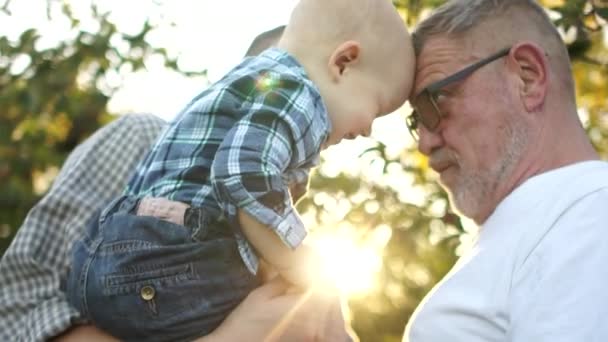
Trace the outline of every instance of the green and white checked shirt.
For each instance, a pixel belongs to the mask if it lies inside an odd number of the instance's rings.
[[[258,259],[240,231],[236,209],[243,210],[277,233],[288,247],[296,248],[306,236],[307,232],[292,203],[289,188],[306,188],[310,169],[318,164],[321,147],[329,135],[331,126],[326,109],[316,86],[309,80],[303,68],[288,52],[272,47],[258,56],[247,58],[220,80],[194,98],[163,133],[130,182],[128,192],[138,197],[162,197],[203,208],[213,218],[226,218],[234,229],[242,259],[252,273],[257,273]]]
[[[84,234],[85,224],[96,211],[106,206],[110,200],[122,193],[133,171],[166,125],[164,121],[153,115],[125,115],[99,130],[71,153],[48,193],[30,211],[12,243],[0,261],[0,341],[45,341],[62,333],[81,319],[78,312],[69,305],[60,284],[65,281],[70,263],[69,253],[73,242]]]

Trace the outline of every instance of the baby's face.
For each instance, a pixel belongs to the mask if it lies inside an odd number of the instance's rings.
[[[383,80],[378,76],[361,73],[352,76],[346,81],[337,86],[332,94],[326,97],[329,117],[332,123],[332,130],[325,147],[339,143],[343,139],[354,139],[359,136],[369,136],[374,119],[392,112],[399,108],[405,101],[407,94],[397,94],[396,90],[401,88]]]

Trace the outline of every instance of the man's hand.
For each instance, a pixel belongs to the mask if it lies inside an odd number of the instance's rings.
[[[316,294],[311,291],[303,292],[296,292],[283,281],[276,277],[275,279],[253,291],[226,319],[216,331],[198,342],[221,342],[242,340],[243,336],[252,341],[278,342],[341,341],[353,341],[346,329],[339,300],[332,296]]]
[[[278,342],[312,342],[322,341],[335,342],[358,341],[352,333],[348,331],[343,318],[341,306],[337,296],[331,296],[326,293],[322,294],[316,294],[311,290],[304,292],[290,286],[278,277],[251,292],[246,298],[224,321],[213,333],[197,340],[199,342],[229,342],[246,340],[251,341]],[[98,341],[109,342],[118,340],[91,325],[76,326],[54,340],[57,341]]]
[[[82,341],[101,342],[118,342],[119,340],[104,332],[92,325],[80,325],[71,328],[65,332],[61,335],[51,340],[57,342],[78,342]]]

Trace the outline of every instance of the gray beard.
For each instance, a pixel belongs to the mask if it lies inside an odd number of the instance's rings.
[[[506,130],[503,141],[501,145],[504,147],[496,163],[486,170],[472,170],[459,163],[461,174],[455,185],[449,192],[450,201],[455,211],[467,217],[472,218],[479,217],[480,212],[488,203],[497,190],[501,181],[506,181],[517,165],[523,154],[529,140],[528,132],[526,128],[516,123]],[[496,206],[498,203],[491,204]]]

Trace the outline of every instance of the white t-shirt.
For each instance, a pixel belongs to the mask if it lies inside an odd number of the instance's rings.
[[[473,248],[460,259],[444,279],[430,292],[417,309],[407,327],[403,340],[412,342],[481,341],[556,342],[608,342],[608,163],[600,161],[588,161],[554,170],[529,179],[504,199],[485,223]]]

